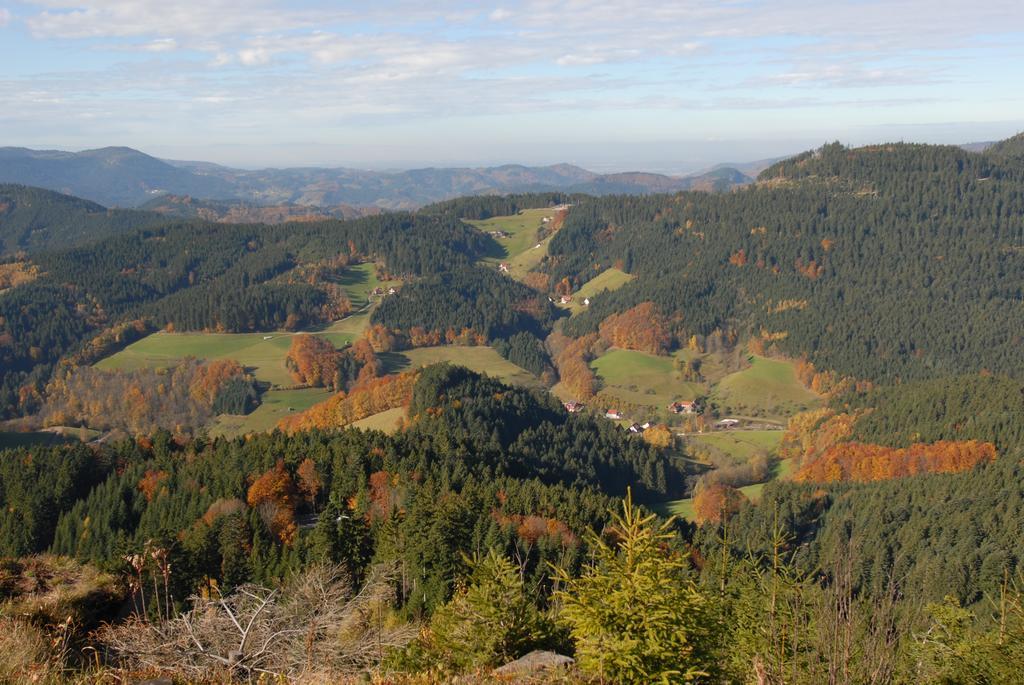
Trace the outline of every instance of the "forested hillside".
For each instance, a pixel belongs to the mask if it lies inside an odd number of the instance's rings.
[[[70,249],[45,252],[32,256],[40,277],[7,292],[0,300],[0,404],[8,414],[38,391],[59,359],[78,350],[90,339],[123,322],[136,319],[181,330],[248,331],[298,327],[337,319],[351,307],[343,291],[333,284],[334,275],[347,264],[365,259],[380,260],[394,276],[427,276],[469,265],[486,247],[490,239],[455,219],[436,215],[393,214],[346,222],[324,221],[282,226],[175,223]],[[300,264],[310,268],[291,274]]]
[[[227,223],[282,223],[292,221],[309,221],[329,218],[352,219],[380,213],[379,209],[371,207],[358,207],[346,204],[323,207],[287,203],[272,205],[264,205],[242,200],[214,200],[175,195],[163,195],[143,204],[140,209],[179,219],[197,219]]]
[[[129,210],[109,210],[92,202],[46,190],[16,185],[0,185],[0,258],[20,252],[32,253],[47,249],[63,248],[93,242],[110,236],[135,231],[167,221],[162,217],[153,213]]]
[[[677,340],[731,326],[766,339],[791,356],[807,355],[815,366],[858,378],[885,381],[939,376],[986,370],[1017,375],[1024,366],[1024,306],[1024,166],[1018,161],[968,152],[956,147],[897,145],[851,150],[835,144],[779,163],[763,172],[756,187],[724,195],[692,194],[587,201],[575,208],[550,246],[549,270],[553,283],[565,279],[575,289],[599,272],[616,264],[638,277],[628,285],[595,301],[587,312],[574,318],[566,330],[577,336],[596,330],[603,318],[649,300],[674,321]]]
[[[0,554],[21,555],[49,550],[116,567],[119,553],[155,538],[174,549],[175,585],[183,593],[206,576],[234,585],[250,580],[269,582],[318,559],[331,558],[361,577],[371,561],[406,560],[409,586],[402,589],[410,612],[425,611],[448,597],[461,552],[468,554],[497,545],[509,553],[519,548],[529,573],[540,579],[547,573],[545,562],[580,555],[579,534],[603,521],[612,500],[631,482],[644,501],[672,495],[682,488],[683,464],[593,418],[568,417],[550,397],[506,386],[456,367],[438,366],[425,369],[415,385],[410,413],[417,418],[412,427],[393,437],[357,431],[299,433],[287,439],[279,433],[242,441],[172,443],[167,432],[158,432],[152,439],[93,450],[81,446],[2,452],[0,487]],[[21,467],[26,458],[53,477],[37,479]],[[538,532],[530,532],[524,517],[545,515]]]

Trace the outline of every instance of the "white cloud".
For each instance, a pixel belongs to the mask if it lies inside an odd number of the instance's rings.
[[[290,3],[280,0],[27,0],[33,11],[18,10],[33,35],[97,53],[111,53],[107,66],[80,74],[70,59],[64,71],[15,79],[10,101],[0,87],[0,101],[21,103],[26,109],[0,113],[0,121],[57,122],[62,114],[43,97],[31,102],[17,96],[18,90],[46,91],[98,120],[111,116],[131,131],[151,125],[159,136],[202,112],[204,130],[272,132],[289,122],[312,135],[380,121],[430,124],[445,117],[582,112],[585,119],[609,112],[646,109],[676,115],[681,127],[690,113],[840,107],[901,108],[956,91],[934,85],[969,82],[973,57],[999,54],[1006,65],[1022,58],[1018,35],[1024,31],[1018,0],[825,0],[813,6],[804,0],[578,0],[504,0],[481,9],[462,0],[437,0],[428,9],[414,0],[379,0],[369,9],[352,2]],[[913,85],[913,92],[868,90]],[[0,26],[11,14],[0,9]]]
[[[346,15],[332,11],[300,11],[274,5],[266,0],[238,3],[231,0],[180,0],[173,2],[158,0],[37,0],[36,4],[44,6],[44,10],[26,20],[35,36],[52,38],[130,37],[173,34],[177,37],[197,37],[239,34],[256,34],[312,26],[326,18],[338,18]]]
[[[170,52],[175,50],[179,47],[177,41],[173,38],[160,38],[162,39],[157,39],[143,45],[141,49],[151,52]]]
[[[563,55],[555,60],[556,64],[560,66],[581,66],[599,64],[607,60],[605,57],[599,54],[590,53],[585,55],[575,54],[569,54]]]
[[[239,61],[246,66],[256,66],[268,64],[271,58],[271,51],[266,48],[261,47],[242,49],[238,53]]]

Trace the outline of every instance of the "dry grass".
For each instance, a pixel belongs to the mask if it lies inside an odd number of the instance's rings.
[[[0,618],[0,683],[62,683],[65,663],[64,655],[52,647],[52,640],[43,630],[24,621],[5,616]]]
[[[75,625],[92,626],[122,599],[122,592],[113,576],[68,558],[49,555],[38,555],[15,560],[6,560],[0,564],[0,615],[21,619],[38,626],[51,626],[63,624],[69,617]]]

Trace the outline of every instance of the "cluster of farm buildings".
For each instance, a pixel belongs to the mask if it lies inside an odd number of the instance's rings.
[[[696,402],[691,400],[681,400],[670,403],[667,408],[672,414],[682,415],[698,413]],[[732,428],[740,424],[740,420],[732,418],[725,418],[716,422],[714,426],[719,429],[727,429]],[[568,413],[577,413],[583,410],[586,404],[576,401],[567,401],[562,404]],[[604,410],[603,417],[610,420],[621,420],[625,417],[617,408],[611,407]],[[641,433],[655,425],[651,422],[647,421],[643,423],[632,423],[627,429],[633,433]]]

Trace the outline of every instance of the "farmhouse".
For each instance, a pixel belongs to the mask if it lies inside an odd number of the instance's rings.
[[[569,304],[572,300],[572,296],[570,295],[564,295],[560,298],[559,302],[564,305]]]
[[[497,239],[505,239],[510,237],[510,234],[508,232],[501,230],[493,230],[489,232],[490,236]]]
[[[505,263],[503,262],[499,264],[498,268],[499,272],[508,273],[509,273],[510,269],[509,263]]]
[[[616,409],[608,409],[605,413],[606,418],[614,420],[618,420],[622,418],[620,412]]]
[[[716,425],[723,428],[730,428],[734,427],[740,423],[740,420],[729,418],[718,421]]]
[[[583,300],[583,304],[586,308],[587,307],[590,305],[590,298],[588,297]]]
[[[583,409],[585,405],[582,403],[574,401],[569,401],[564,403],[564,408],[570,413],[577,413]]]
[[[645,430],[639,423],[634,423],[629,426],[628,431],[631,433],[637,434],[641,433]]]
[[[673,402],[667,406],[670,411],[675,414],[690,414],[694,412],[694,402],[687,400]]]

